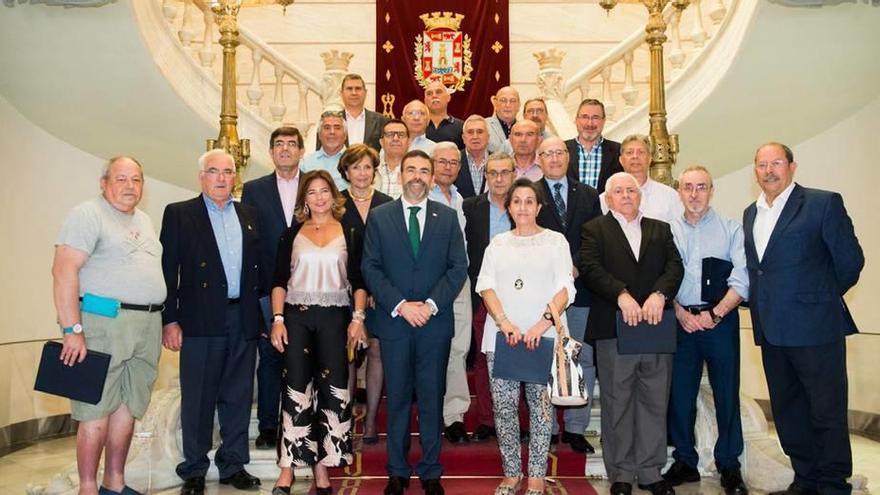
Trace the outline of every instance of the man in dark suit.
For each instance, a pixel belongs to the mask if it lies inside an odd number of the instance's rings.
[[[544,204],[538,214],[538,225],[563,234],[568,241],[573,262],[581,245],[581,232],[585,223],[601,214],[598,192],[591,186],[567,179],[568,153],[564,141],[556,137],[551,137],[541,142],[538,154],[544,178],[538,182],[544,193]],[[575,275],[576,297],[574,303],[565,311],[571,336],[585,344],[579,355],[588,395],[591,401],[596,378],[592,347],[584,339],[590,307],[591,295],[584,285],[583,278]],[[564,408],[564,430],[561,437],[562,441],[569,444],[574,451],[584,453],[593,453],[594,449],[584,436],[590,421],[590,402],[586,406]],[[554,414],[554,434],[558,434],[558,425]]]
[[[568,150],[569,158],[568,176],[572,180],[583,182],[593,187],[601,194],[605,189],[606,182],[610,176],[623,170],[619,160],[620,152],[620,143],[603,138],[602,134],[606,120],[605,109],[603,103],[595,99],[585,99],[579,105],[575,119],[578,136],[565,142]]]
[[[462,206],[466,220],[465,235],[469,263],[468,274],[473,288],[479,275],[485,250],[494,236],[509,231],[512,226],[504,204],[506,196],[514,177],[514,164],[511,156],[503,153],[491,154],[486,161],[484,182],[488,185],[488,192],[466,199]],[[473,366],[478,425],[471,436],[474,441],[486,440],[496,434],[495,429],[493,407],[487,364],[485,354],[480,351],[487,312],[478,293],[472,291],[474,349],[476,349]]]
[[[755,176],[763,193],[744,212],[745,253],[749,277],[749,301],[755,341],[760,346],[774,420],[783,449],[790,458],[796,476],[789,488],[775,494],[850,494],[851,486],[845,479],[851,475],[852,459],[847,420],[848,404],[845,337],[858,331],[842,296],[857,282],[864,263],[864,256],[840,194],[802,187],[792,181],[797,166],[790,148],[780,143],[771,142],[758,148],[755,158]]]
[[[594,341],[597,354],[598,373],[602,380],[601,409],[603,459],[611,486],[611,495],[630,495],[634,481],[654,495],[673,495],[675,490],[661,477],[660,470],[667,463],[666,418],[672,366],[672,354],[647,353],[620,354],[617,349],[616,316],[619,310],[627,324],[634,325],[642,321],[656,325],[663,317],[664,308],[676,294],[685,272],[668,223],[641,216],[639,209],[640,191],[637,179],[621,171],[609,178],[606,191],[609,212],[584,225],[577,265],[593,295],[587,330],[587,339]]]
[[[467,199],[487,191],[487,186],[484,173],[486,168],[488,155],[489,131],[486,119],[478,115],[472,115],[465,120],[463,126],[462,137],[464,141],[464,147],[461,151],[461,168],[455,183],[456,187],[463,198]]]
[[[263,177],[246,182],[243,186],[242,203],[256,208],[259,217],[260,233],[260,298],[268,298],[271,288],[271,276],[274,271],[276,253],[279,239],[292,222],[301,172],[299,166],[304,153],[302,136],[298,129],[291,127],[280,127],[271,133],[269,150],[276,171]],[[261,320],[260,335],[258,342],[259,359],[257,367],[257,410],[259,435],[255,441],[256,449],[274,449],[278,436],[279,406],[281,386],[282,355],[269,342],[270,328],[266,328],[265,321]]]
[[[256,343],[260,329],[259,290],[260,239],[258,214],[251,206],[237,204],[232,198],[235,170],[234,158],[221,150],[211,150],[199,159],[199,178],[202,194],[191,200],[169,204],[165,209],[160,236],[163,247],[162,266],[168,293],[163,314],[163,345],[171,351],[180,350],[181,425],[184,460],[176,467],[176,472],[185,482],[181,490],[183,495],[201,495],[204,491],[206,473],[209,467],[208,452],[212,446],[215,409],[219,419],[222,444],[213,456],[222,484],[231,484],[240,490],[259,486],[260,480],[246,472],[243,466],[249,462],[248,431],[252,398]]]
[[[407,460],[410,443],[410,409],[414,393],[417,399],[422,459],[415,468],[426,494],[437,495],[445,493],[440,482],[442,468],[439,459],[441,445],[440,436],[446,373],[453,328],[453,302],[460,291],[467,275],[467,261],[462,234],[456,211],[427,199],[433,176],[433,163],[430,157],[419,149],[404,154],[401,173],[402,197],[373,210],[367,223],[362,268],[365,281],[376,302],[376,319],[371,331],[380,340],[388,403],[388,481],[385,494],[402,494],[408,486],[412,469]]]
[[[367,94],[365,83],[361,75],[354,73],[349,73],[344,76],[341,87],[340,93],[343,105],[347,139],[344,146],[348,147],[353,144],[364,143],[378,151],[381,149],[379,141],[382,134],[382,129],[387,119],[384,115],[370,110],[364,107]],[[316,140],[316,150],[323,148],[319,136]]]

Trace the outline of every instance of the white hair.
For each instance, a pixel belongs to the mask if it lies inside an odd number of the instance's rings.
[[[209,161],[216,157],[222,157],[227,160],[234,170],[235,168],[235,162],[234,157],[222,149],[213,149],[204,153],[199,157],[198,161],[199,171],[205,171],[205,167],[208,162]]]
[[[452,142],[448,141],[443,141],[435,144],[432,151],[431,156],[432,159],[436,159],[438,152],[445,151],[454,151],[458,152],[459,150],[456,144]]]
[[[612,184],[615,179],[626,178],[630,179],[634,184],[640,192],[640,186],[637,179],[632,175],[626,172],[618,172],[610,176],[606,181],[605,186],[605,190],[608,191],[612,188]]]

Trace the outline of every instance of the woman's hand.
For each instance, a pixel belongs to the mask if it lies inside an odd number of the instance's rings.
[[[288,344],[287,330],[283,321],[273,321],[270,339],[270,341],[274,348],[283,354],[285,346]]]
[[[349,346],[356,349],[360,347],[365,347],[367,338],[365,327],[362,320],[352,319],[348,326],[348,334]]]
[[[508,345],[512,347],[518,344],[522,338],[522,334],[519,328],[508,320],[506,320],[497,326],[505,335]]]
[[[523,338],[523,339],[528,350],[535,350],[540,343],[542,336],[551,325],[551,322],[545,319],[542,319],[535,323],[526,333]]]

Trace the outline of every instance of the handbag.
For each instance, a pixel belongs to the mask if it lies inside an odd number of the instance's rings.
[[[562,323],[559,313],[552,301],[548,306],[557,332],[557,336],[554,349],[550,380],[548,384],[548,393],[552,404],[558,406],[582,406],[588,403],[583,376],[583,371],[578,359],[583,344],[572,338],[567,329]]]

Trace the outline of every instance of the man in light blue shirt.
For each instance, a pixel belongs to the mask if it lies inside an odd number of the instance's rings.
[[[327,171],[333,179],[335,184],[340,191],[348,189],[348,182],[343,179],[337,168],[338,163],[345,149],[346,135],[345,121],[341,112],[327,111],[321,115],[318,132],[321,148],[308,156],[303,160],[301,168],[304,173],[320,169]]]
[[[718,427],[718,437],[714,450],[714,461],[721,478],[721,484],[727,495],[744,495],[749,492],[741,477],[739,457],[743,449],[742,428],[739,409],[740,354],[738,304],[748,297],[748,280],[742,226],[731,219],[718,215],[709,205],[713,192],[712,176],[703,166],[693,166],[681,172],[678,191],[685,213],[673,219],[671,228],[685,268],[684,278],[675,299],[675,313],[679,323],[677,351],[674,356],[668,419],[668,434],[674,449],[674,463],[663,476],[673,486],[688,482],[700,482],[700,474],[697,468],[699,461],[694,430],[697,400],[704,363],[708,366],[709,381],[712,387]],[[727,277],[702,273],[705,258],[714,258],[732,263],[732,269]],[[724,286],[715,298],[705,290],[704,279],[708,279],[710,289],[712,284]]]

